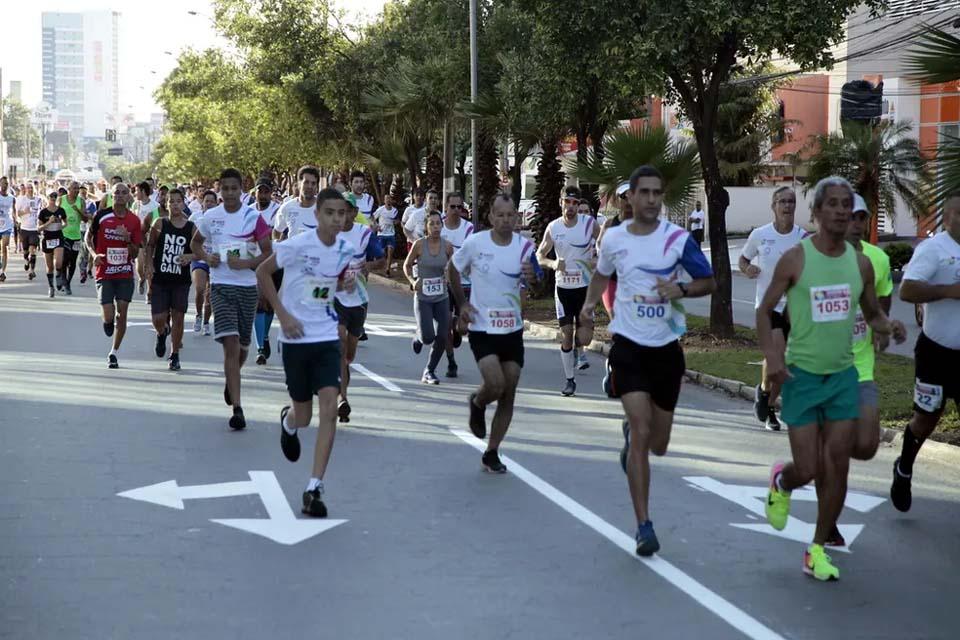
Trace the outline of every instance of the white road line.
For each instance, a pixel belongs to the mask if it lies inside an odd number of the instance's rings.
[[[585,507],[523,467],[513,460],[501,455],[510,472],[539,493],[604,537],[635,559],[639,561],[746,636],[755,640],[785,640],[782,636],[741,610],[658,555],[648,558],[639,557],[635,553],[635,541],[628,535],[607,522]],[[485,451],[485,444],[467,432],[449,427],[452,433],[479,451]]]
[[[749,300],[734,299],[731,301],[735,302],[748,305],[753,306],[755,305],[755,301]]]
[[[351,364],[351,368],[379,384],[389,391],[396,392],[402,392],[403,390],[398,386],[387,379],[371,371],[362,365],[355,363]]]

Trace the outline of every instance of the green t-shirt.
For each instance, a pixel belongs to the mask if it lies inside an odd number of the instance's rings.
[[[861,310],[858,305],[853,335],[853,345],[854,363],[858,372],[858,378],[860,382],[870,381],[874,380],[875,355],[872,329],[867,325]],[[889,257],[883,250],[876,246],[862,241],[861,246],[864,255],[870,260],[874,270],[876,294],[878,298],[891,296],[893,291],[893,284]]]
[[[65,212],[67,217],[67,221],[62,230],[63,235],[67,240],[77,241],[81,239],[80,225],[81,223],[81,211],[84,206],[84,202],[78,196],[72,205],[68,202],[68,197],[64,196],[61,200],[61,206]]]

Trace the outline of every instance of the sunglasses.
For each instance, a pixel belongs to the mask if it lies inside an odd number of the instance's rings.
[[[457,210],[457,209],[461,210],[465,209],[463,205],[455,204],[449,204],[448,203],[447,208],[451,210]]]

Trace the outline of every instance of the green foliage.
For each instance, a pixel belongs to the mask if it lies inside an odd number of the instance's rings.
[[[896,270],[900,270],[909,262],[912,257],[914,249],[910,244],[904,243],[893,243],[885,246],[883,249],[890,259],[891,269]]]
[[[3,139],[7,144],[7,151],[10,156],[21,158],[25,158],[26,152],[26,145],[29,145],[31,156],[40,158],[41,135],[31,124],[31,114],[29,109],[19,101],[7,98],[3,103]]]

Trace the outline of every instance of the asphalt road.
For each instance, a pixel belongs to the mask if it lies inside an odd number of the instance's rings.
[[[306,453],[298,464],[288,464],[279,450],[277,416],[287,399],[278,355],[265,367],[248,366],[243,376],[247,431],[230,433],[221,396],[220,349],[211,339],[187,333],[181,372],[173,373],[155,356],[145,303],[135,301],[119,370],[109,370],[92,284],[76,285],[73,298],[46,299],[44,282],[27,283],[16,258],[0,291],[0,366],[3,400],[0,422],[0,638],[418,638],[633,638],[653,633],[665,638],[957,638],[955,596],[960,556],[960,485],[955,456],[921,456],[915,472],[914,508],[908,515],[894,511],[886,498],[894,450],[883,447],[874,461],[853,465],[848,506],[840,520],[852,551],[832,554],[842,571],[840,583],[820,584],[802,575],[800,562],[815,508],[811,493],[797,492],[787,539],[773,534],[762,517],[764,484],[771,461],[789,455],[786,435],[763,432],[751,418],[749,404],[691,386],[683,389],[669,454],[654,462],[652,515],[664,549],[650,562],[632,555],[632,512],[617,455],[621,443],[618,404],[598,394],[601,360],[593,355],[575,398],[562,398],[556,345],[530,339],[514,424],[502,449],[511,473],[497,477],[481,473],[476,441],[466,434],[466,396],[479,379],[467,347],[459,351],[461,378],[430,388],[418,383],[425,356],[412,355],[410,299],[401,292],[373,288],[368,340],[360,349],[359,362],[382,381],[354,373],[352,422],[340,427],[326,484],[331,520],[326,524],[295,518],[310,463],[314,432],[301,434]]]

